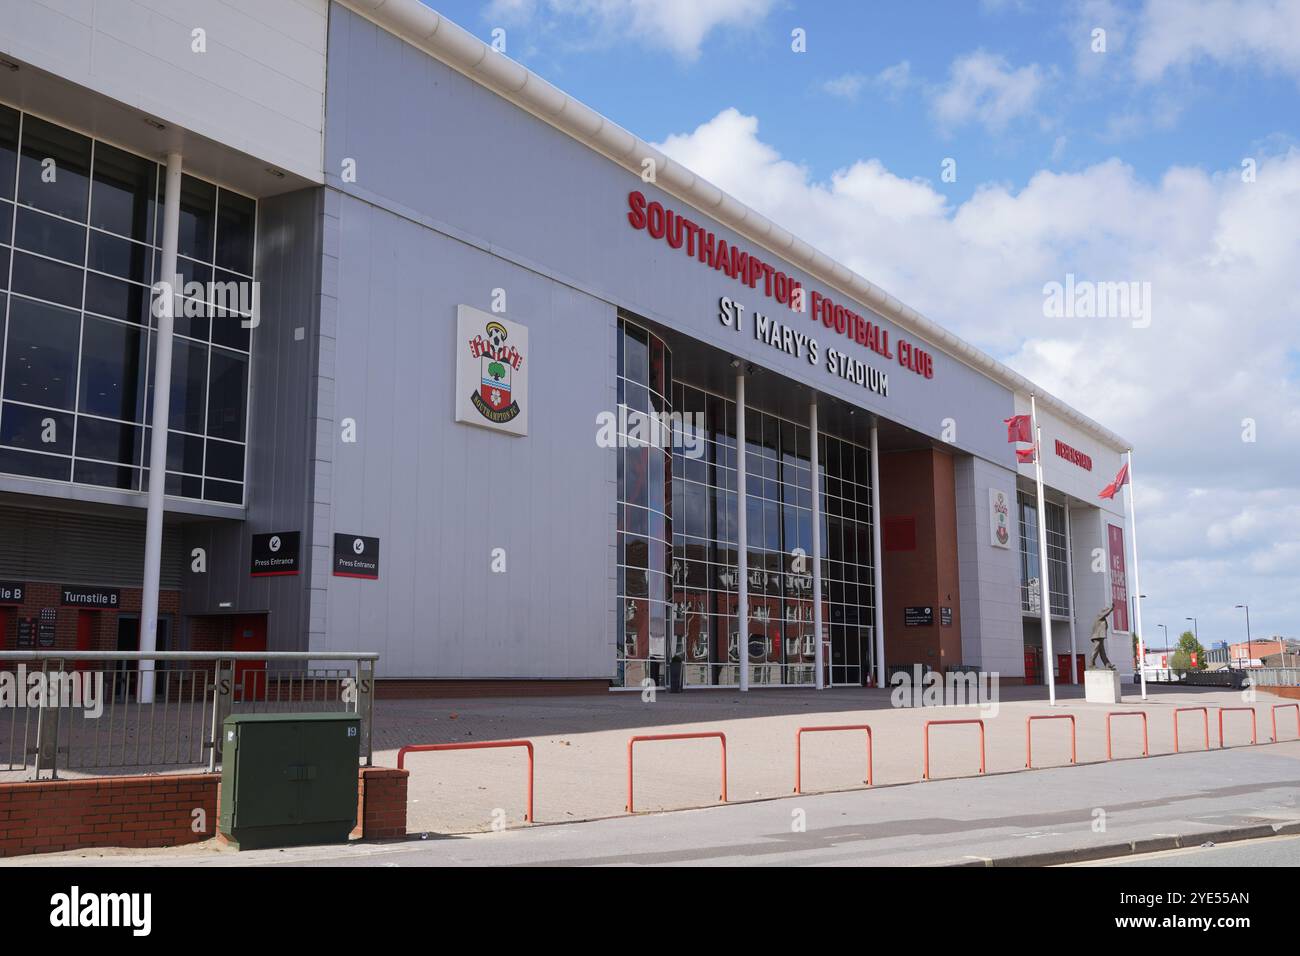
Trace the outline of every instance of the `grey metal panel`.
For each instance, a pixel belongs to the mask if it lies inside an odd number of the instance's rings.
[[[339,211],[337,344],[333,367],[333,420],[326,423],[322,400],[318,470],[328,458],[329,496],[316,484],[317,507],[333,524],[316,526],[314,540],[326,560],[334,531],[380,537],[381,572],[378,582],[335,577],[324,567],[315,568],[315,598],[328,594],[324,609],[313,607],[312,648],[358,647],[380,651],[383,675],[430,677],[608,677],[612,670],[610,549],[614,524],[614,451],[596,446],[596,413],[614,407],[614,369],[609,357],[616,315],[613,307],[381,209],[343,196]],[[490,312],[495,288],[506,290],[508,316],[531,330],[530,434],[519,439],[454,421],[456,306],[462,302]],[[358,441],[343,443],[339,425],[344,418],[356,419]],[[491,549],[505,549],[507,572],[490,571]]]
[[[573,286],[864,408],[938,439],[948,418],[957,421],[956,447],[1005,465],[1015,464],[1000,423],[1012,403],[1009,390],[942,352],[935,355],[935,379],[925,380],[797,314],[629,226],[625,217],[627,192],[636,189],[707,224],[708,219],[567,136],[339,5],[333,6],[330,25],[325,167],[327,183],[563,279]],[[716,317],[718,299],[725,294],[815,335],[822,348],[822,363],[816,367],[722,326]],[[891,392],[886,399],[831,374],[824,367],[826,349],[840,348],[889,374]],[[708,223],[717,236],[776,263],[777,258],[715,223]],[[828,290],[794,268],[785,271],[803,282],[807,292]],[[342,160],[356,160],[357,182],[341,181]],[[899,329],[883,320],[878,323],[897,341]]]
[[[247,520],[240,522],[209,522],[186,527],[185,548],[206,548],[208,573],[186,573],[185,603],[187,614],[219,613],[223,602],[242,611],[268,611],[268,643],[272,650],[305,650],[309,602],[313,437],[307,424],[314,416],[317,318],[319,309],[322,189],[311,188],[263,200],[259,205],[257,278],[261,285],[261,317],[253,336],[246,481]],[[248,574],[252,534],[275,531],[301,531],[303,568],[297,577],[253,578]]]
[[[1014,533],[1010,548],[997,548],[990,543],[989,488],[1000,489],[1015,501],[1016,477],[1014,472],[972,456],[956,456],[955,461],[955,491],[957,510],[959,578],[961,610],[963,663],[977,665],[983,670],[1010,676],[1023,676],[1023,637],[1019,593],[1018,545]]]
[[[143,516],[114,516],[73,511],[39,510],[0,504],[0,577],[22,580],[138,587],[142,586],[145,525]],[[178,525],[164,527],[161,586],[170,589],[180,588],[184,563],[182,533]]]

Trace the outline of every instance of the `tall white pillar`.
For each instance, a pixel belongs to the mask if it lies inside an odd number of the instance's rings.
[[[748,581],[746,467],[746,435],[745,374],[743,369],[736,375],[736,397],[737,419],[736,437],[737,451],[737,539],[738,603],[737,610],[738,626],[739,690],[746,693],[749,688],[748,627]]]
[[[810,402],[809,415],[811,438],[812,498],[812,520],[813,614],[815,677],[815,687],[820,690],[825,688],[824,672],[825,664],[822,634],[823,630],[821,508],[818,409],[816,396]]]
[[[181,153],[171,152],[166,159],[162,239],[159,281],[155,286],[152,307],[157,319],[157,331],[154,346],[154,388],[147,499],[147,512],[139,650],[145,654],[156,651],[166,466],[175,307],[180,293],[177,260],[182,162]],[[138,701],[152,704],[154,696],[154,660],[145,658],[139,662]]]
[[[1075,620],[1077,609],[1074,589],[1071,512],[1068,498],[1064,508],[1065,518],[1067,569],[1067,594],[1069,606],[1070,664],[1070,678],[1069,683],[1075,683],[1077,649]]]
[[[878,687],[886,687],[886,670],[884,646],[883,584],[882,561],[879,462],[878,431],[877,422],[873,420],[870,436],[873,562],[874,626],[875,637],[876,681]]]
[[[1040,583],[1040,619],[1042,632],[1043,664],[1044,674],[1049,692],[1049,705],[1055,706],[1055,682],[1054,669],[1055,665],[1050,615],[1050,594],[1049,561],[1047,551],[1046,520],[1046,506],[1041,457],[1042,446],[1041,435],[1036,419],[1036,398],[1031,394],[1031,414],[1035,444],[1035,453]]]

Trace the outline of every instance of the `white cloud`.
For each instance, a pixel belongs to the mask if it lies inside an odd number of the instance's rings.
[[[864,88],[870,86],[887,96],[894,98],[904,91],[912,82],[909,62],[905,60],[883,69],[873,77],[860,73],[846,73],[825,82],[822,86],[823,90],[831,95],[855,101]]]
[[[980,50],[959,57],[952,62],[948,83],[934,92],[931,109],[939,123],[946,128],[954,128],[977,122],[994,131],[1000,130],[1013,120],[1031,113],[1043,89],[1045,81],[1043,72],[1036,63],[1014,70],[1004,57]]]
[[[1235,167],[1221,173],[1174,166],[1152,183],[1115,158],[1071,173],[1038,172],[1021,188],[987,184],[956,207],[928,182],[897,177],[875,159],[863,159],[821,181],[759,139],[757,120],[732,109],[662,145],[662,149],[926,314],[1021,371],[1070,403],[1134,441],[1148,622],[1172,622],[1196,614],[1203,642],[1236,636],[1233,603],[1250,602],[1259,627],[1295,631],[1300,614],[1300,511],[1300,389],[1294,362],[1300,351],[1300,286],[1294,279],[1300,249],[1300,148],[1261,156],[1257,182],[1243,184]],[[1098,281],[1147,281],[1152,285],[1153,321],[1145,330],[1122,320],[1044,319],[1042,286],[1067,274]],[[1255,419],[1258,441],[1243,442],[1243,418]]]
[[[775,0],[492,0],[485,13],[486,20],[512,24],[526,23],[542,13],[561,21],[574,31],[575,46],[632,39],[653,47],[666,49],[684,59],[696,59],[706,38],[717,29],[748,30],[760,24],[775,4]]]
[[[1293,0],[1149,0],[1141,15],[1134,64],[1136,76],[1143,81],[1157,81],[1169,70],[1207,59],[1234,66],[1255,65],[1287,73],[1300,80],[1300,4]]]

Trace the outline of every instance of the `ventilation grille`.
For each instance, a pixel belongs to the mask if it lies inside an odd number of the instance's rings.
[[[142,587],[145,519],[62,512],[28,510],[0,504],[0,577],[8,579],[137,587]],[[160,583],[163,588],[181,588],[184,564],[181,530],[178,526],[164,527]]]

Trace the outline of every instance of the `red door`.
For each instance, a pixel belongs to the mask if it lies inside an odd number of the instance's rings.
[[[95,628],[98,618],[98,612],[82,610],[78,612],[77,624],[76,649],[82,651],[94,649]],[[76,670],[81,671],[87,670],[92,666],[90,662],[85,660],[78,660],[75,664]]]
[[[1075,683],[1080,684],[1084,683],[1084,673],[1086,665],[1086,655],[1082,654],[1076,655]]]
[[[1073,683],[1073,676],[1071,664],[1071,656],[1067,653],[1063,654],[1057,654],[1056,679],[1062,683]]]
[[[266,662],[254,660],[235,661],[234,670],[235,681],[234,696],[236,700],[265,700],[267,686]],[[235,618],[232,650],[239,652],[266,651],[267,644],[265,615],[246,615]]]
[[[1039,651],[1035,648],[1026,648],[1024,651],[1024,680],[1025,684],[1038,684],[1041,680],[1039,673]]]

